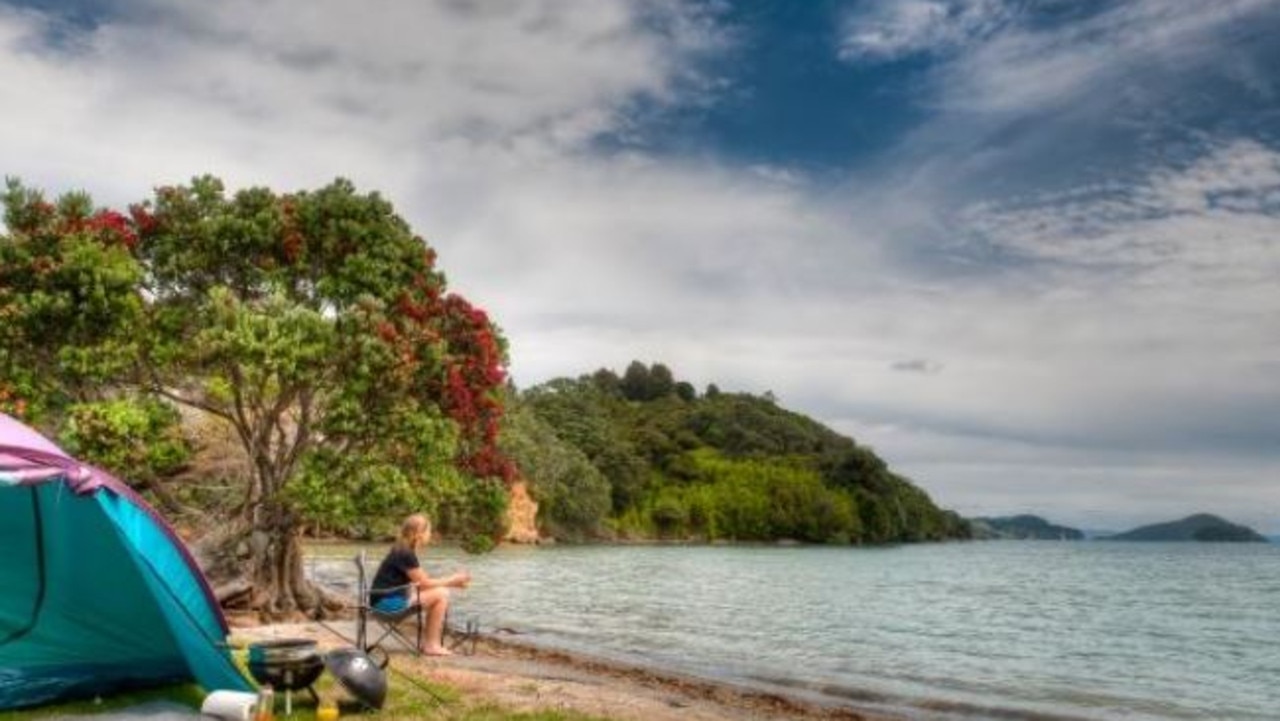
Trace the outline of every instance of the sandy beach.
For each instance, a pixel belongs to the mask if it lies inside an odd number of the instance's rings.
[[[457,654],[446,658],[418,658],[401,649],[393,653],[388,681],[394,686],[402,675],[453,686],[471,701],[491,702],[516,711],[566,709],[622,721],[769,721],[788,719],[848,721],[904,721],[905,717],[848,706],[830,706],[800,698],[554,650],[540,649],[503,633],[481,636],[472,655]],[[350,645],[333,630],[315,622],[235,629],[234,636],[250,640],[278,638],[307,638],[316,640],[322,649]],[[334,628],[343,632],[348,624],[339,623]]]

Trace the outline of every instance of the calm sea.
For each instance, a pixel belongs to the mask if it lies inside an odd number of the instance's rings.
[[[460,614],[476,616],[484,629],[513,628],[528,642],[864,707],[881,707],[920,719],[1079,719],[1255,721],[1280,718],[1280,547],[1268,544],[1149,544],[1106,542],[981,542],[866,549],[809,547],[516,547],[473,558],[451,548],[430,548],[424,558],[429,571],[440,574],[464,564],[474,572],[475,585],[458,598]],[[323,557],[312,564],[321,578],[341,579],[350,562]]]

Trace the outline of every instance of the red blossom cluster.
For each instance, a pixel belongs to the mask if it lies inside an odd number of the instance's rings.
[[[297,263],[302,256],[305,243],[303,235],[298,226],[297,205],[294,197],[286,196],[280,200],[281,213],[283,220],[281,235],[282,250],[285,261],[290,264]]]
[[[509,482],[515,478],[515,466],[496,449],[503,408],[498,394],[506,379],[501,348],[486,314],[457,294],[450,294],[443,301],[445,334],[450,352],[447,362],[446,385],[443,401],[444,409],[462,428],[465,443],[460,461],[464,469],[482,477],[497,476]]]
[[[129,206],[129,210],[136,232],[139,237],[145,237],[150,235],[156,231],[159,226],[159,222],[156,216],[150,212],[147,208],[139,204],[133,204]]]
[[[85,222],[85,226],[88,230],[98,233],[110,243],[120,244],[131,250],[137,245],[139,237],[131,221],[119,212],[111,210],[101,210],[96,213]]]
[[[442,340],[446,349],[441,375],[425,380],[428,392],[438,398],[444,412],[458,424],[462,435],[458,463],[465,472],[482,477],[499,477],[510,482],[515,476],[515,466],[497,450],[497,441],[503,410],[500,400],[501,388],[506,379],[503,353],[487,315],[460,296],[453,294],[441,297],[439,284],[424,272],[415,277],[412,287],[401,293],[394,304],[394,319],[379,323],[375,330],[381,340],[392,348],[401,362],[400,373],[411,375],[420,370],[418,343],[435,346]],[[434,260],[434,253],[429,251],[426,260]]]

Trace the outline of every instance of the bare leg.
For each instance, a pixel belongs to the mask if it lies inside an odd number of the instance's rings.
[[[452,652],[443,646],[443,627],[449,604],[450,593],[447,588],[439,587],[425,590],[419,590],[419,602],[427,612],[426,642],[421,650],[425,655],[440,656],[452,655]]]

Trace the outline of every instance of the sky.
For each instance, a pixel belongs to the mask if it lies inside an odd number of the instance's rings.
[[[103,206],[147,198],[153,188],[212,172],[232,187],[315,188],[341,176],[385,195],[437,251],[451,288],[487,310],[509,339],[512,376],[519,387],[639,361],[663,363],[697,387],[764,393],[868,445],[945,506],[968,516],[1032,513],[1078,528],[1116,530],[1205,511],[1280,534],[1280,42],[1280,0],[1078,0],[539,1],[280,0],[55,2],[0,0],[0,172],[52,193],[85,189]]]

